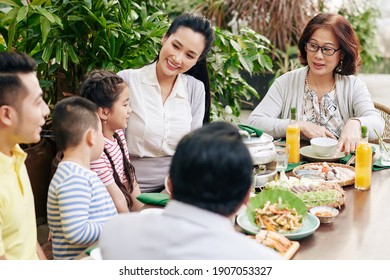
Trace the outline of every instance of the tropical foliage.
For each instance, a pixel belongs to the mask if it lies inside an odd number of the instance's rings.
[[[11,9],[0,14],[0,31],[7,49],[20,51],[30,54],[38,62],[38,75],[47,94],[46,99],[56,103],[56,93],[60,92],[60,98],[68,92],[73,93],[78,91],[79,81],[82,76],[93,68],[103,68],[116,71],[120,69],[140,66],[148,62],[156,57],[160,40],[166,29],[166,18],[161,11],[164,7],[162,1],[154,1],[100,0],[68,1],[32,0],[28,5],[24,5],[20,0],[0,0],[0,3],[8,5]]]

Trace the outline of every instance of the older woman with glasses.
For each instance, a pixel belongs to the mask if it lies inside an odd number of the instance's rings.
[[[360,140],[360,128],[362,124],[368,127],[370,140],[376,138],[375,129],[381,134],[384,128],[384,121],[374,107],[372,100],[365,84],[355,75],[360,65],[360,43],[350,23],[343,17],[337,14],[321,13],[310,20],[300,37],[298,45],[300,53],[299,57],[300,61],[305,67],[289,72],[276,79],[265,97],[252,113],[249,118],[249,123],[263,130],[276,138],[285,136],[286,128],[289,123],[289,113],[291,107],[297,107],[297,115],[302,137],[308,139],[319,137],[337,138],[339,142],[337,153],[343,151],[347,154],[354,151]]]

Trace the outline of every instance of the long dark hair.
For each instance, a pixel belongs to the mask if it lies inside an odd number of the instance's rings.
[[[202,16],[194,14],[184,13],[174,19],[167,31],[165,35],[167,38],[174,33],[181,27],[186,27],[197,33],[204,35],[205,39],[205,47],[196,64],[184,74],[190,75],[204,83],[205,89],[205,113],[203,123],[207,123],[210,122],[210,111],[211,97],[209,76],[208,74],[206,56],[212,47],[214,39],[214,31],[209,20]],[[157,61],[158,57],[154,60]]]
[[[131,197],[131,193],[132,193],[134,188],[133,183],[135,179],[135,169],[133,165],[131,163],[126,156],[126,155],[123,144],[118,134],[114,133],[114,137],[117,141],[118,143],[123,156],[123,162],[125,174],[126,178],[128,182],[128,187],[122,183],[117,172],[115,168],[115,165],[110,155],[106,149],[105,147],[103,151],[109,160],[113,170],[113,176],[116,183],[124,195],[126,199],[127,205],[129,209],[130,210],[133,204],[133,202]]]
[[[98,107],[107,108],[111,108],[118,98],[123,87],[127,86],[122,78],[112,72],[103,70],[94,70],[87,76],[82,85],[80,91],[80,95],[94,102]],[[122,153],[124,170],[126,178],[128,182],[128,187],[124,184],[122,182],[115,168],[115,165],[108,151],[104,147],[104,152],[110,162],[113,171],[113,175],[115,182],[124,195],[129,209],[131,209],[133,202],[131,196],[134,188],[135,174],[135,169],[126,155],[123,144],[118,134],[114,133],[114,137],[118,144]]]

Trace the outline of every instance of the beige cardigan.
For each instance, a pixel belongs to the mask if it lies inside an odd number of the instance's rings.
[[[297,107],[297,118],[300,119],[303,104],[305,79],[308,70],[308,66],[289,72],[276,79],[272,85],[264,98],[251,114],[248,119],[249,124],[261,129],[275,138],[285,137],[286,128],[289,123],[290,107]],[[352,75],[346,76],[336,74],[336,90],[335,94],[338,99],[339,109],[344,122],[346,123],[350,118],[355,118],[360,120],[361,124],[367,126],[370,139],[376,139],[375,128],[381,135],[384,129],[384,120],[375,109],[366,85],[359,77]]]

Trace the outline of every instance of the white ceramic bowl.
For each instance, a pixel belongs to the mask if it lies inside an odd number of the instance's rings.
[[[319,207],[314,207],[310,209],[310,213],[311,213],[318,217],[321,223],[331,223],[338,214],[339,214],[339,210],[336,209],[336,208],[325,206],[317,206]]]
[[[310,142],[311,146],[316,154],[323,157],[327,156],[331,156],[335,153],[337,146],[338,142],[336,139],[328,138],[314,138],[310,140]]]

